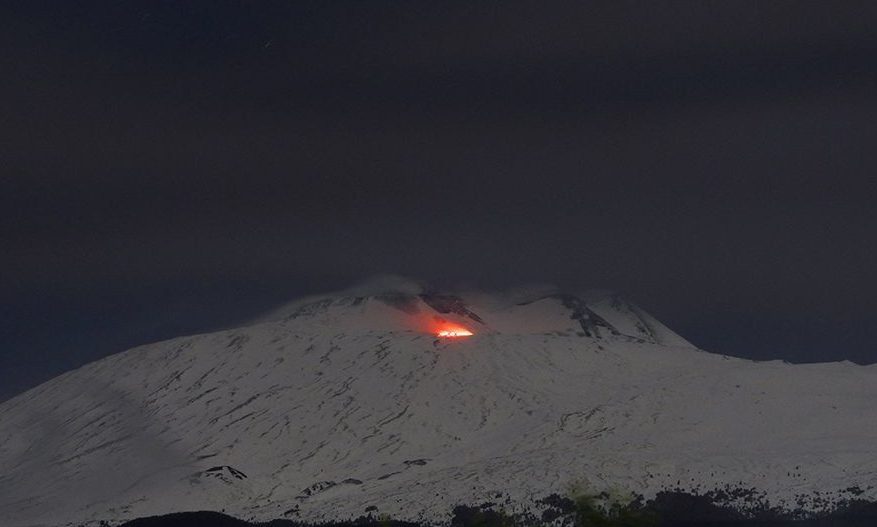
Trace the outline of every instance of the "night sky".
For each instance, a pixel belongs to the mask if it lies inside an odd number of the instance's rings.
[[[297,295],[339,289],[379,272],[408,275],[446,287],[502,288],[527,283],[552,283],[571,291],[593,288],[615,289],[706,350],[755,359],[877,362],[877,210],[877,4],[870,2],[426,2],[256,1],[49,2],[4,1],[0,17],[0,401],[90,360],[152,341],[232,325]]]

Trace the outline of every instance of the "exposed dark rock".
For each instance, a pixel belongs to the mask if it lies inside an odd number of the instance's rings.
[[[306,498],[318,493],[322,492],[337,485],[337,483],[333,481],[322,481],[313,484],[305,489],[299,494],[298,498]]]
[[[248,477],[245,473],[230,466],[226,465],[221,465],[209,468],[203,471],[203,474],[207,476],[214,476],[228,481],[226,474],[237,479],[242,480]]]
[[[585,335],[591,337],[600,337],[600,328],[603,328],[615,336],[620,334],[615,327],[610,324],[604,319],[591,310],[584,301],[577,297],[570,295],[557,295],[564,306],[571,310],[570,318],[579,322]]]
[[[447,314],[451,313],[472,319],[477,322],[482,324],[485,322],[477,314],[469,310],[461,298],[453,295],[446,295],[434,293],[424,293],[419,296],[423,301],[438,313]]]

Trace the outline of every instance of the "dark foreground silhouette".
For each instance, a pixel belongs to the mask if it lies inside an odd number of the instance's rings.
[[[540,510],[512,515],[506,513],[492,503],[486,503],[479,506],[458,506],[453,509],[449,527],[538,527],[550,525],[568,527],[877,527],[877,503],[858,499],[846,501],[826,512],[805,517],[802,511],[786,511],[764,505],[742,512],[716,502],[714,497],[673,491],[660,493],[653,499],[644,504],[639,500],[627,505],[614,505],[608,509],[596,505],[595,496],[570,498],[553,495],[539,501]],[[138,519],[125,523],[120,527],[435,527],[435,525],[406,522],[368,515],[349,521],[310,524],[288,519],[281,519],[259,523],[248,522],[215,511],[177,513]]]
[[[308,527],[317,525],[282,519],[258,523],[249,522],[216,512],[208,511],[192,512],[176,513],[159,516],[141,518],[124,523],[121,527]],[[325,523],[317,524],[321,527],[419,527],[418,524],[391,520],[381,520],[365,517],[354,521]]]

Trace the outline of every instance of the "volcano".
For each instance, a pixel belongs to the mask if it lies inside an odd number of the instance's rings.
[[[309,521],[353,518],[369,510],[403,519],[444,519],[455,504],[499,501],[511,511],[573,487],[651,495],[665,489],[709,490],[734,487],[756,489],[778,506],[815,508],[852,488],[864,498],[877,498],[877,367],[842,363],[794,365],[779,361],[757,362],[703,352],[633,304],[612,293],[570,294],[543,288],[500,294],[442,292],[401,281],[299,300],[241,327],[141,346],[83,366],[0,404],[0,514],[6,526],[96,524],[178,511],[221,510],[248,519],[290,518]],[[464,338],[443,338],[444,327],[472,333]]]

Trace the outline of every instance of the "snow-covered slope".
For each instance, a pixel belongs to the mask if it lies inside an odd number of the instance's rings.
[[[287,306],[252,326],[142,346],[67,373],[0,405],[0,516],[6,526],[61,525],[88,520],[118,520],[182,510],[222,509],[242,517],[315,519],[358,516],[371,506],[388,515],[442,517],[455,504],[505,500],[510,509],[577,484],[651,494],[666,487],[709,489],[729,485],[759,488],[773,501],[795,506],[797,498],[858,486],[874,499],[877,469],[877,368],[841,363],[796,366],[780,362],[757,363],[699,351],[638,308],[611,294],[566,295],[544,290],[512,295],[442,295],[407,284],[313,298]],[[432,333],[447,323],[464,327],[476,334],[467,338],[437,339]]]

